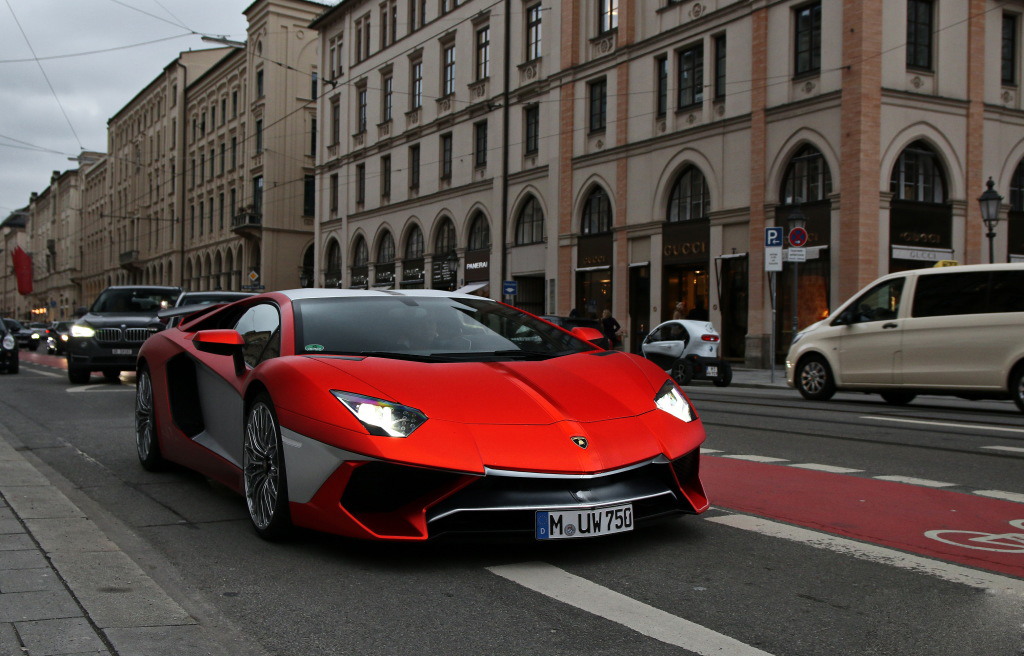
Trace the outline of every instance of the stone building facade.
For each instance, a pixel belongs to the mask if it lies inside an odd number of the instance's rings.
[[[764,229],[803,214],[810,237],[795,304],[800,327],[810,324],[879,274],[949,260],[971,263],[988,261],[988,245],[977,201],[989,176],[1005,199],[993,246],[996,262],[1023,257],[1024,114],[1020,90],[1023,2],[914,0],[630,1],[626,0],[409,2],[346,0],[312,23],[320,32],[322,70],[331,87],[320,97],[316,277],[320,285],[461,287],[484,282],[486,295],[501,296],[503,281],[518,282],[514,303],[533,312],[597,314],[608,308],[627,329],[629,350],[682,302],[688,314],[709,317],[722,332],[724,355],[759,367],[767,363],[772,330],[783,353],[790,337],[792,263],[779,275],[778,322],[772,326],[770,288],[764,268]]]

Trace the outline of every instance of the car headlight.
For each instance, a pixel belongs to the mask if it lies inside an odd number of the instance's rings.
[[[14,337],[7,333],[2,339],[2,345],[4,349],[10,350],[14,350],[16,347],[16,343]]]
[[[33,332],[31,335],[31,339],[36,340],[38,340],[40,337],[38,332]]]
[[[654,400],[657,407],[685,422],[691,422],[696,419],[696,414],[692,407],[683,394],[678,389],[672,380],[667,380],[657,394]]]
[[[73,324],[71,328],[71,335],[75,337],[89,338],[95,336],[95,329],[92,328],[86,325]]]
[[[426,415],[417,409],[381,399],[334,390],[330,390],[332,394],[360,421],[370,434],[395,437],[408,437],[427,420]]]
[[[60,336],[60,340],[62,341],[66,341],[69,339],[69,335],[67,334],[61,334]]]

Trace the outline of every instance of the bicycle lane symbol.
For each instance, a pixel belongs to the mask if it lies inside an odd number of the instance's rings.
[[[923,534],[928,538],[951,545],[969,549],[1008,553],[1024,553],[1024,533],[1006,533],[998,534],[973,531],[953,530],[931,530]],[[1009,525],[1024,532],[1024,519],[1010,520]]]

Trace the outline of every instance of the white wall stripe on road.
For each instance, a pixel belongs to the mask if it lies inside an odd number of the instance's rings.
[[[858,542],[853,540],[752,516],[735,514],[726,516],[708,517],[706,521],[805,544],[816,548],[828,550],[860,559],[901,568],[978,589],[1024,596],[1024,581],[905,553],[876,545]]]
[[[1024,448],[1019,447],[1001,446],[984,446],[979,448],[985,449],[1003,451],[1015,453],[1024,453]]]
[[[914,485],[933,488],[953,487],[959,485],[958,484],[904,476],[894,475],[888,475],[886,476],[875,476],[875,480],[880,480]]]
[[[1010,501],[1018,503],[1024,503],[1024,494],[994,490],[975,490],[974,494],[982,496]]]
[[[788,459],[767,456],[751,455],[726,455],[721,457],[733,459],[764,463],[769,463],[788,462]]]
[[[543,562],[528,562],[486,568],[493,573],[544,595],[627,627],[642,634],[665,643],[681,647],[700,655],[764,656],[768,653],[699,625],[643,603]]]
[[[797,468],[840,474],[857,473],[865,471],[863,470],[822,464],[810,463],[796,463],[791,465],[792,467]]]
[[[954,423],[907,419],[891,417],[871,416],[861,416],[860,419],[927,425],[958,428],[965,431],[974,430],[986,430],[1007,432],[1024,433],[1024,429],[1020,428],[1016,428],[984,425]]]
[[[22,367],[21,370],[25,372],[43,376],[61,378],[65,376],[63,374],[45,371],[34,369],[27,367]]]

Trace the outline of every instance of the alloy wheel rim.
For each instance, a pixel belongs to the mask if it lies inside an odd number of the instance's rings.
[[[266,529],[274,518],[279,488],[279,457],[276,427],[270,410],[264,403],[258,403],[252,408],[246,427],[243,460],[245,494],[250,515],[257,528]]]
[[[812,362],[805,366],[801,375],[801,382],[805,390],[812,393],[820,392],[823,386],[825,374],[822,366],[816,362]]]
[[[145,372],[138,376],[136,399],[136,434],[137,448],[140,459],[147,460],[152,449],[153,423],[152,388],[150,377]]]

